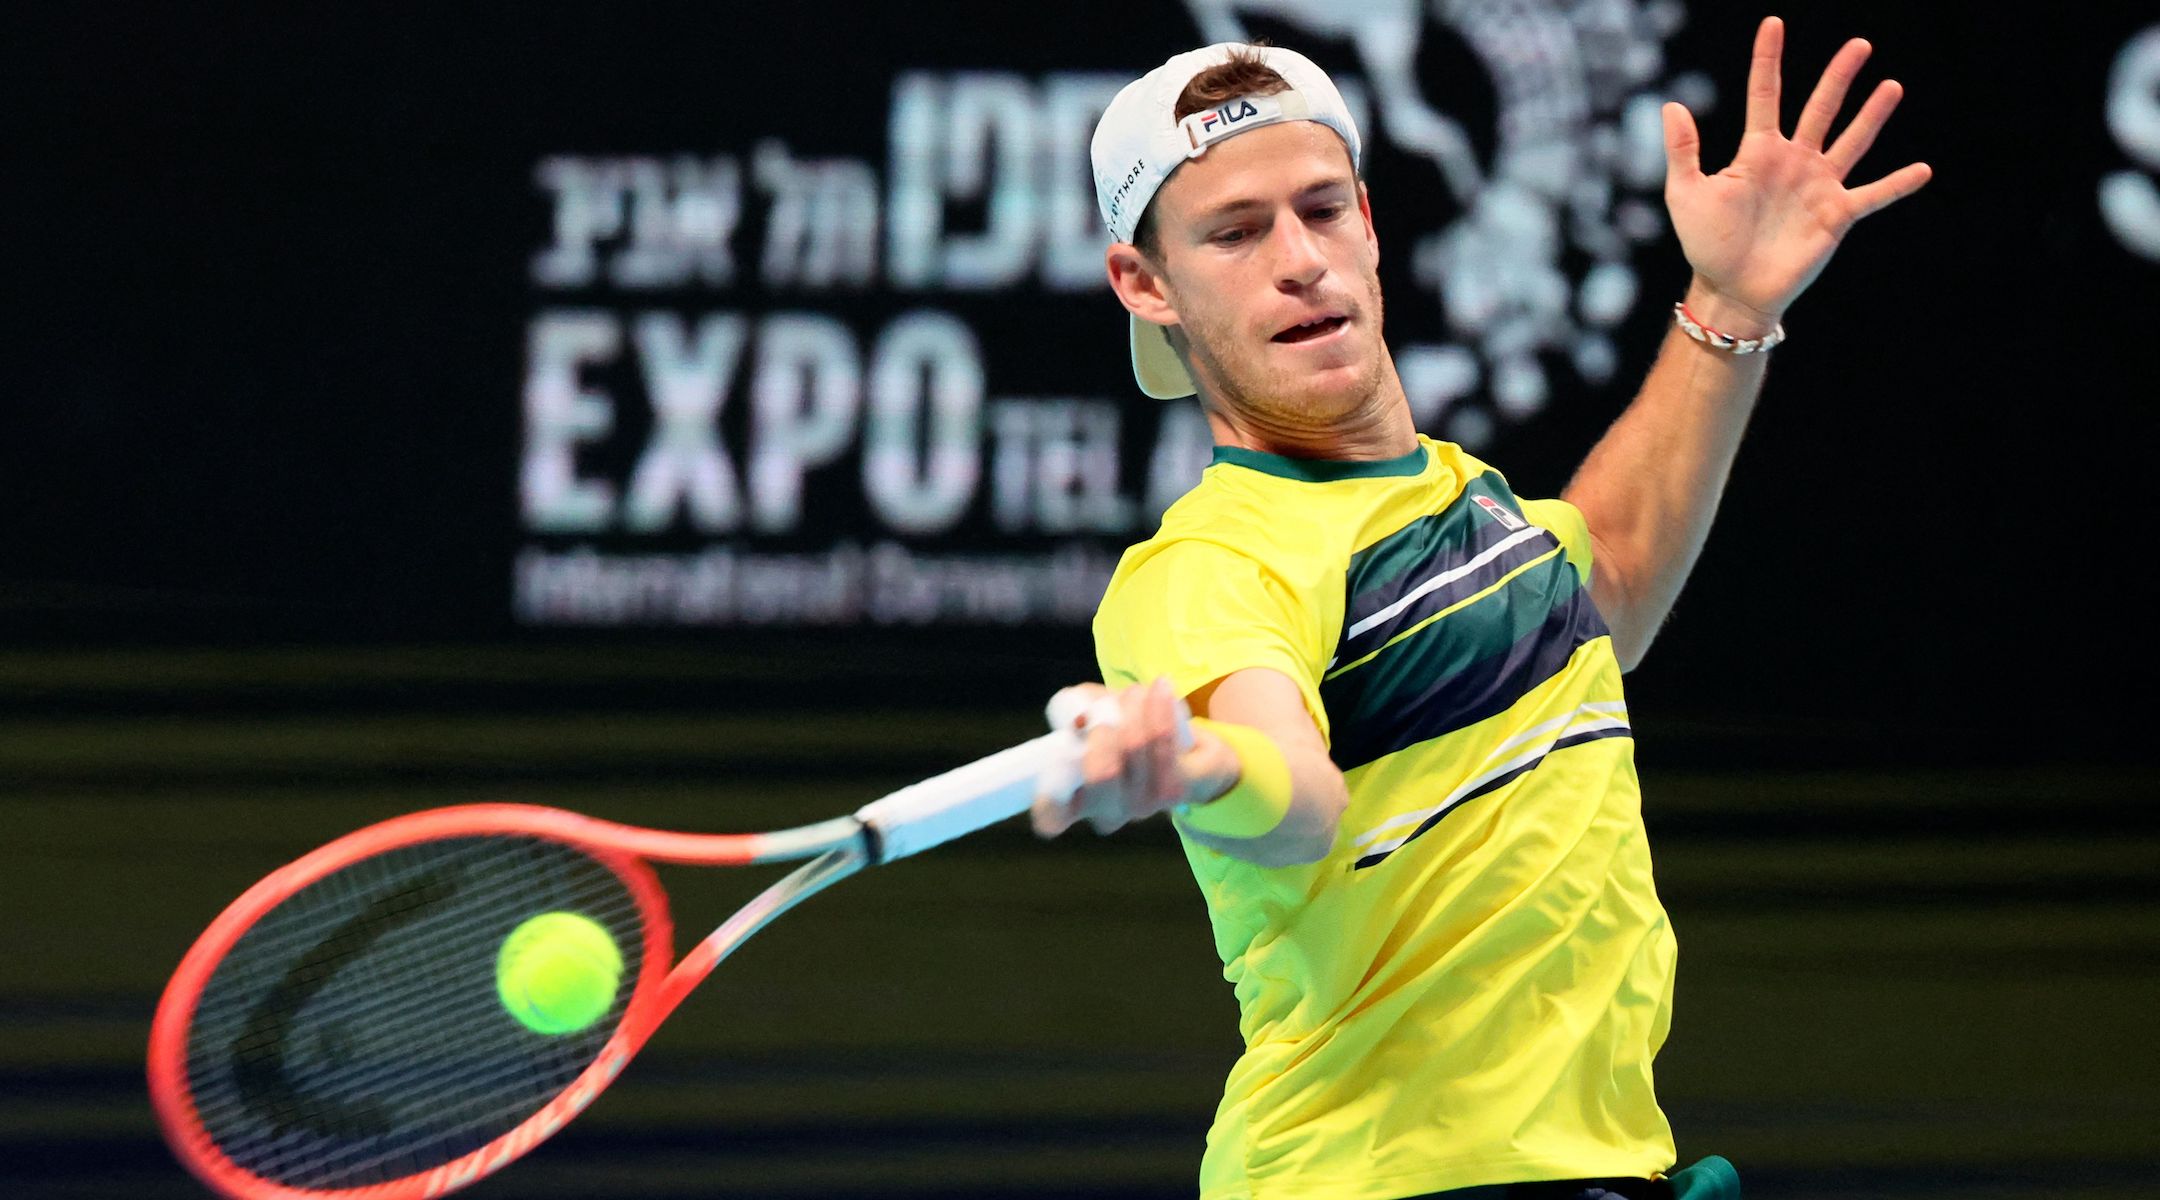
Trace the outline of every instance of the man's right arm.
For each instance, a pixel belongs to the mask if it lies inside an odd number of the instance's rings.
[[[1102,834],[1184,803],[1197,817],[1210,803],[1243,804],[1247,798],[1231,795],[1247,772],[1265,773],[1268,764],[1244,764],[1230,742],[1200,726],[1194,730],[1194,745],[1182,754],[1177,750],[1175,703],[1166,679],[1110,691],[1092,683],[1080,686],[1118,699],[1118,718],[1113,722],[1094,722],[1085,731],[1081,786],[1066,803],[1039,797],[1032,814],[1037,834],[1052,837],[1084,820]],[[1267,867],[1317,862],[1331,850],[1347,798],[1347,788],[1293,680],[1267,667],[1237,671],[1196,690],[1187,699],[1194,715],[1259,733],[1259,753],[1278,753],[1289,784],[1281,819],[1254,836],[1233,836],[1185,827],[1186,836],[1219,852]]]

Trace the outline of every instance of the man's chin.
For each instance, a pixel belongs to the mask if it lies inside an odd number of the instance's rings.
[[[1245,364],[1246,369],[1227,373],[1226,386],[1209,389],[1239,408],[1249,409],[1254,416],[1285,426],[1319,433],[1368,407],[1383,375],[1379,362],[1366,358],[1319,367],[1301,362],[1289,367],[1280,360],[1262,360]]]
[[[1369,401],[1377,383],[1376,372],[1366,363],[1349,363],[1337,367],[1299,372],[1290,377],[1278,379],[1279,389],[1272,398],[1286,408],[1304,415],[1316,423],[1349,416],[1360,411]]]

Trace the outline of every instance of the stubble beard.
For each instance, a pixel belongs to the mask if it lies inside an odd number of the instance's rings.
[[[1368,269],[1365,278],[1367,294],[1353,315],[1360,328],[1354,332],[1373,338],[1358,378],[1340,388],[1330,387],[1323,391],[1299,390],[1288,371],[1265,364],[1261,353],[1222,355],[1217,348],[1238,344],[1228,322],[1205,317],[1186,326],[1187,354],[1209,380],[1216,403],[1262,428],[1309,435],[1324,434],[1354,423],[1381,403],[1381,390],[1387,377],[1384,343],[1383,303],[1376,273]]]

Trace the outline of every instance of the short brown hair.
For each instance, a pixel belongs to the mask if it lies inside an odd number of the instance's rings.
[[[1261,42],[1234,48],[1226,60],[1195,75],[1181,92],[1174,107],[1173,121],[1182,121],[1185,117],[1242,96],[1276,94],[1291,89],[1289,82],[1266,63],[1258,50]],[[1152,259],[1160,256],[1152,198],[1135,225],[1133,244]]]

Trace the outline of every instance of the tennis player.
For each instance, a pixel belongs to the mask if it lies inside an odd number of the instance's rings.
[[[1130,321],[1132,367],[1150,397],[1198,396],[1217,442],[1212,466],[1117,569],[1093,625],[1108,702],[1095,698],[1082,787],[1069,802],[1038,801],[1032,819],[1045,836],[1084,821],[1101,831],[1170,811],[1206,900],[1245,1039],[1210,1132],[1200,1176],[1203,1200],[1738,1196],[1738,1180],[1720,1158],[1683,1170],[1653,1090],[1652,1061],[1668,1030],[1676,944],[1653,885],[1621,675],[1641,660],[1699,554],[1788,307],[1819,273],[1855,222],[1922,187],[1931,170],[1918,162],[1858,188],[1844,183],[1901,97],[1896,82],[1880,83],[1836,140],[1824,141],[1871,48],[1857,39],[1837,51],[1789,136],[1779,130],[1781,22],[1769,18],[1756,35],[1739,154],[1722,172],[1704,175],[1691,113],[1665,105],[1666,203],[1694,276],[1642,388],[1558,499],[1521,499],[1498,471],[1454,445],[1418,435],[1383,333],[1377,245],[1357,130],[1335,86],[1311,61],[1286,49],[1222,44],[1176,56],[1120,92],[1091,143],[1098,202],[1113,235],[1106,271]],[[1178,699],[1196,716],[1189,750],[1174,740]]]

